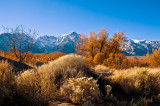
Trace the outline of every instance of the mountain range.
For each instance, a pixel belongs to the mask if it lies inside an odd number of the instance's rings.
[[[80,34],[77,34],[76,32],[72,32],[68,34],[60,35],[59,37],[51,36],[46,35],[38,37],[34,42],[34,46],[31,48],[30,52],[35,53],[41,53],[48,52],[46,53],[57,52],[63,52],[68,54],[69,53],[75,53],[75,45]],[[141,40],[139,40],[129,39],[124,42],[123,43],[122,47],[123,53],[127,55],[128,56],[141,56],[145,55],[149,50],[149,53],[152,53],[152,49],[160,49],[160,41]],[[1,38],[0,41],[0,50],[6,51],[10,48],[5,48],[3,45]],[[0,34],[0,38],[2,36],[4,36],[4,34]]]

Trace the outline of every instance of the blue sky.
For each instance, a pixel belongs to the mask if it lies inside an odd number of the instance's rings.
[[[61,34],[65,34],[74,31],[85,34],[89,35],[89,31],[95,31],[96,33],[102,28],[106,28],[111,36],[114,32],[123,31],[129,39],[148,40],[160,40],[160,0],[0,0],[0,26],[4,26],[13,27],[17,25],[23,25],[27,27],[27,28],[31,28],[37,30],[39,35],[53,35],[57,36]],[[0,34],[2,31],[0,28]]]

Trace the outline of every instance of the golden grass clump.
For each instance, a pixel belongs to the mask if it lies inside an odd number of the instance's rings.
[[[110,72],[112,70],[108,67],[103,65],[96,65],[94,68],[95,71],[98,72]]]
[[[68,54],[70,55],[66,55],[59,58],[53,61],[49,62],[48,66],[47,64],[42,66],[43,67],[39,67],[41,68],[50,70],[53,75],[54,75],[56,79],[55,78],[55,82],[61,85],[62,84],[58,82],[62,82],[69,78],[77,77],[81,77],[85,76],[85,65],[83,57],[79,55],[73,54]],[[49,68],[46,68],[47,67]]]
[[[12,93],[14,82],[15,77],[13,72],[12,71],[12,67],[9,63],[5,61],[1,61],[0,64],[0,105],[2,105],[6,99],[10,99],[12,97]]]
[[[128,94],[135,92],[139,92],[145,94],[143,95],[156,94],[160,93],[160,70],[158,69],[142,68],[135,68],[137,67],[129,69],[123,70],[116,70],[114,71],[112,76],[108,78],[112,81],[111,82],[120,84],[124,91]]]
[[[57,65],[61,67],[63,66],[64,67],[80,67],[84,66],[84,60],[82,56],[74,54],[70,54],[65,56],[60,57],[56,60],[55,61],[49,62],[49,66],[53,66],[54,68],[54,65]]]
[[[65,81],[65,82],[61,88],[61,93],[62,97],[68,98],[69,99],[74,103],[83,103],[87,101],[89,101],[99,103],[101,102],[102,97],[101,93],[99,89],[99,85],[97,84],[97,80],[94,80],[91,76],[90,78],[84,77],[80,77],[82,78],[70,78],[69,80]]]
[[[28,70],[18,75],[16,79],[17,86],[18,92],[21,95],[27,100],[34,104],[44,104],[49,102],[47,101],[52,101],[57,99],[61,99],[59,97],[59,91],[60,87],[68,78],[82,77],[86,75],[80,70],[83,70],[84,64],[83,57],[78,55],[72,54],[71,54],[59,58],[55,60],[41,66],[36,69]]]
[[[57,96],[56,85],[54,82],[55,79],[49,71],[45,72],[46,71],[41,72],[32,70],[28,71],[26,71],[18,76],[17,76],[16,80],[17,86],[17,91],[20,96],[21,94],[23,98],[29,101],[33,104],[39,105],[40,104],[44,104],[48,102],[49,100],[56,99]]]

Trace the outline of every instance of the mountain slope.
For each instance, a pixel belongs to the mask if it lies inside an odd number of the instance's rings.
[[[74,50],[76,42],[79,36],[80,35],[75,32],[72,32],[72,33],[61,35],[57,38],[53,36],[46,36],[48,35],[42,36],[40,37],[35,40],[35,44],[33,48],[32,47],[32,52],[35,53],[39,53],[44,52],[46,51],[47,53],[54,52],[58,52],[71,53],[75,53],[75,48]]]
[[[160,41],[156,41],[142,40],[137,40],[129,39],[131,40],[127,40],[127,41],[123,43],[122,49],[123,51],[126,55],[135,56],[142,56],[145,55],[149,50],[149,53],[152,53],[152,49],[160,49]]]

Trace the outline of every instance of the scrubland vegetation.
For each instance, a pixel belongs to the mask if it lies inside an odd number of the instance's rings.
[[[8,99],[13,99],[10,97],[17,97],[14,99],[20,99],[22,103],[22,104],[26,102],[27,105],[46,105],[50,101],[57,101],[55,100],[71,102],[80,104],[89,99],[95,102],[99,101],[102,96],[97,81],[97,79],[92,79],[97,77],[93,76],[92,78],[92,73],[94,76],[94,72],[89,68],[85,66],[85,63],[83,57],[78,55],[70,54],[72,55],[67,55],[59,58],[44,65],[35,69],[27,70],[18,74],[19,75],[14,75],[11,70],[9,64],[2,62],[1,68],[2,86],[1,92],[4,92],[4,96],[8,97]],[[9,90],[15,90],[9,94]],[[13,83],[15,88],[11,88],[9,87],[13,87]],[[0,102],[5,104],[5,101]],[[69,93],[69,95],[65,94]],[[95,92],[92,91],[97,91]]]
[[[153,50],[153,54],[148,54],[142,58],[135,57],[127,58],[121,51],[121,43],[126,39],[123,33],[114,34],[113,38],[109,39],[107,31],[103,29],[97,34],[91,33],[90,37],[80,36],[77,46],[76,50],[77,54],[54,53],[46,54],[36,54],[28,53],[25,58],[23,62],[33,67],[33,69],[24,70],[16,74],[12,71],[13,66],[5,61],[0,61],[0,105],[42,105],[49,105],[58,101],[62,103],[66,102],[75,105],[83,105],[87,106],[94,105],[108,105],[137,106],[156,105],[160,105],[160,50]],[[17,59],[13,52],[2,52],[1,50],[0,55],[9,58],[15,60]],[[35,67],[35,62],[39,62],[46,63],[41,66]]]
[[[133,94],[142,94],[144,96],[150,96],[154,94],[156,94],[157,95],[160,91],[160,73],[159,69],[143,68],[136,68],[138,67],[133,68],[124,70],[114,70],[113,73],[115,75],[108,77],[111,81],[111,82],[115,82],[119,84],[120,84],[120,85],[125,93],[128,95]]]
[[[23,62],[24,63],[34,67],[36,63],[36,62],[49,63],[47,62],[52,61],[62,56],[67,55],[64,53],[55,53],[45,54],[47,53],[40,54],[36,54],[28,53],[25,58]],[[2,56],[13,60],[17,61],[17,59],[14,53],[15,52],[8,51],[6,52],[0,51],[0,56]]]
[[[66,55],[58,58],[58,59],[49,62],[37,68],[33,69],[27,70],[16,75],[12,71],[12,66],[6,62],[2,61],[0,64],[0,82],[1,86],[0,90],[1,94],[1,102],[0,100],[1,105],[7,105],[4,103],[8,103],[12,104],[16,101],[18,103],[22,105],[48,105],[48,103],[57,101],[66,102],[72,103],[76,105],[94,105],[98,104],[109,105],[146,105],[153,104],[158,105],[160,98],[160,73],[159,68],[154,68],[144,67],[140,68],[138,67],[126,69],[120,69],[122,70],[110,68],[103,65],[98,65],[94,68],[87,67],[84,57],[79,55],[71,54],[70,55]],[[97,72],[109,72],[114,74],[107,77],[102,78],[95,73]]]

